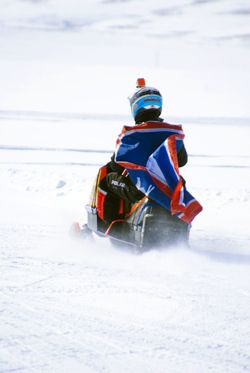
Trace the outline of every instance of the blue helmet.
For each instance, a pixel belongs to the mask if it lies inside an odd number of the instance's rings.
[[[153,120],[157,119],[160,115],[162,110],[162,97],[160,93],[157,89],[150,87],[142,86],[141,88],[139,85],[139,89],[129,98],[130,102],[131,110],[133,116],[136,122],[141,122],[149,120]]]

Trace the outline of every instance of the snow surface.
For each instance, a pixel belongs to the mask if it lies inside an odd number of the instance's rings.
[[[249,146],[250,130],[249,86],[250,80],[250,41],[249,2],[226,0],[205,1],[89,0],[1,0],[0,29],[0,241],[1,272],[0,283],[0,372],[151,373],[240,373],[250,371],[250,237],[249,232],[250,210],[250,150]],[[132,124],[127,99],[140,75],[164,94],[164,118],[173,123],[182,123],[186,135],[185,142],[189,155],[189,162],[182,170],[190,191],[203,205],[204,211],[194,220],[191,233],[190,248],[176,247],[164,250],[155,249],[138,256],[130,251],[114,249],[106,239],[78,240],[70,236],[69,227],[74,220],[86,222],[85,206],[98,167],[108,161],[115,145],[116,138],[124,124]]]

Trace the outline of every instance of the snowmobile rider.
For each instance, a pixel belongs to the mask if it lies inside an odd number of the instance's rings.
[[[160,116],[162,111],[162,96],[158,89],[145,86],[145,79],[137,79],[137,91],[129,98],[132,115],[135,121],[135,125],[140,125],[146,122],[163,122],[163,120]],[[100,187],[111,192],[115,196],[123,199],[127,203],[131,205],[137,202],[145,196],[141,191],[140,192],[131,180],[125,169],[114,161],[114,153],[110,161],[107,165],[107,175],[101,183]],[[187,163],[188,157],[184,144],[180,149],[177,155],[178,161],[178,166],[181,167]],[[185,180],[182,177],[182,179],[185,184]]]

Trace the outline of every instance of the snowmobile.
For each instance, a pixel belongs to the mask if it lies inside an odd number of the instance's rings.
[[[179,244],[188,245],[189,241],[189,235],[191,224],[186,223],[171,214],[168,210],[147,197],[146,197],[132,207],[132,212],[127,218],[114,220],[105,231],[102,220],[98,217],[97,210],[89,205],[86,206],[87,214],[87,230],[96,234],[102,237],[108,237],[112,244],[117,247],[130,247],[136,252],[142,252],[157,247],[168,247]]]
[[[195,216],[202,210],[202,206],[187,190],[184,180],[179,172],[177,156],[178,149],[183,143],[184,136],[181,125],[173,125],[162,122],[148,122],[135,126],[125,126],[117,142],[117,147],[115,151],[115,161],[124,168],[132,181],[144,196],[141,200],[130,206],[130,210],[120,213],[121,209],[116,203],[107,200],[110,196],[108,191],[103,191],[99,186],[106,173],[105,166],[101,167],[92,191],[90,201],[86,207],[87,215],[87,225],[80,231],[84,234],[93,232],[102,237],[108,237],[112,243],[119,246],[124,245],[133,247],[138,251],[143,251],[155,247],[162,246],[167,247],[181,243],[188,244],[191,223]],[[108,224],[105,215],[107,209],[115,210],[114,219],[109,219]]]

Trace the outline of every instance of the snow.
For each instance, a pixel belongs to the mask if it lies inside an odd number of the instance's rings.
[[[0,247],[1,267],[0,290],[0,372],[54,372],[96,372],[241,373],[250,371],[250,238],[249,234],[250,206],[249,172],[250,164],[249,136],[250,132],[250,116],[248,94],[250,80],[249,19],[249,1],[158,1],[36,0],[1,0],[0,29],[0,100]],[[70,236],[69,229],[73,221],[86,222],[85,208],[98,167],[108,161],[114,149],[116,138],[124,124],[132,124],[127,100],[138,76],[144,76],[150,85],[156,86],[164,95],[164,118],[172,123],[182,123],[186,135],[185,142],[189,155],[189,162],[182,170],[190,191],[205,208],[193,222],[189,248],[175,247],[163,250],[155,249],[141,255],[115,248],[105,239],[98,238],[79,240]]]

